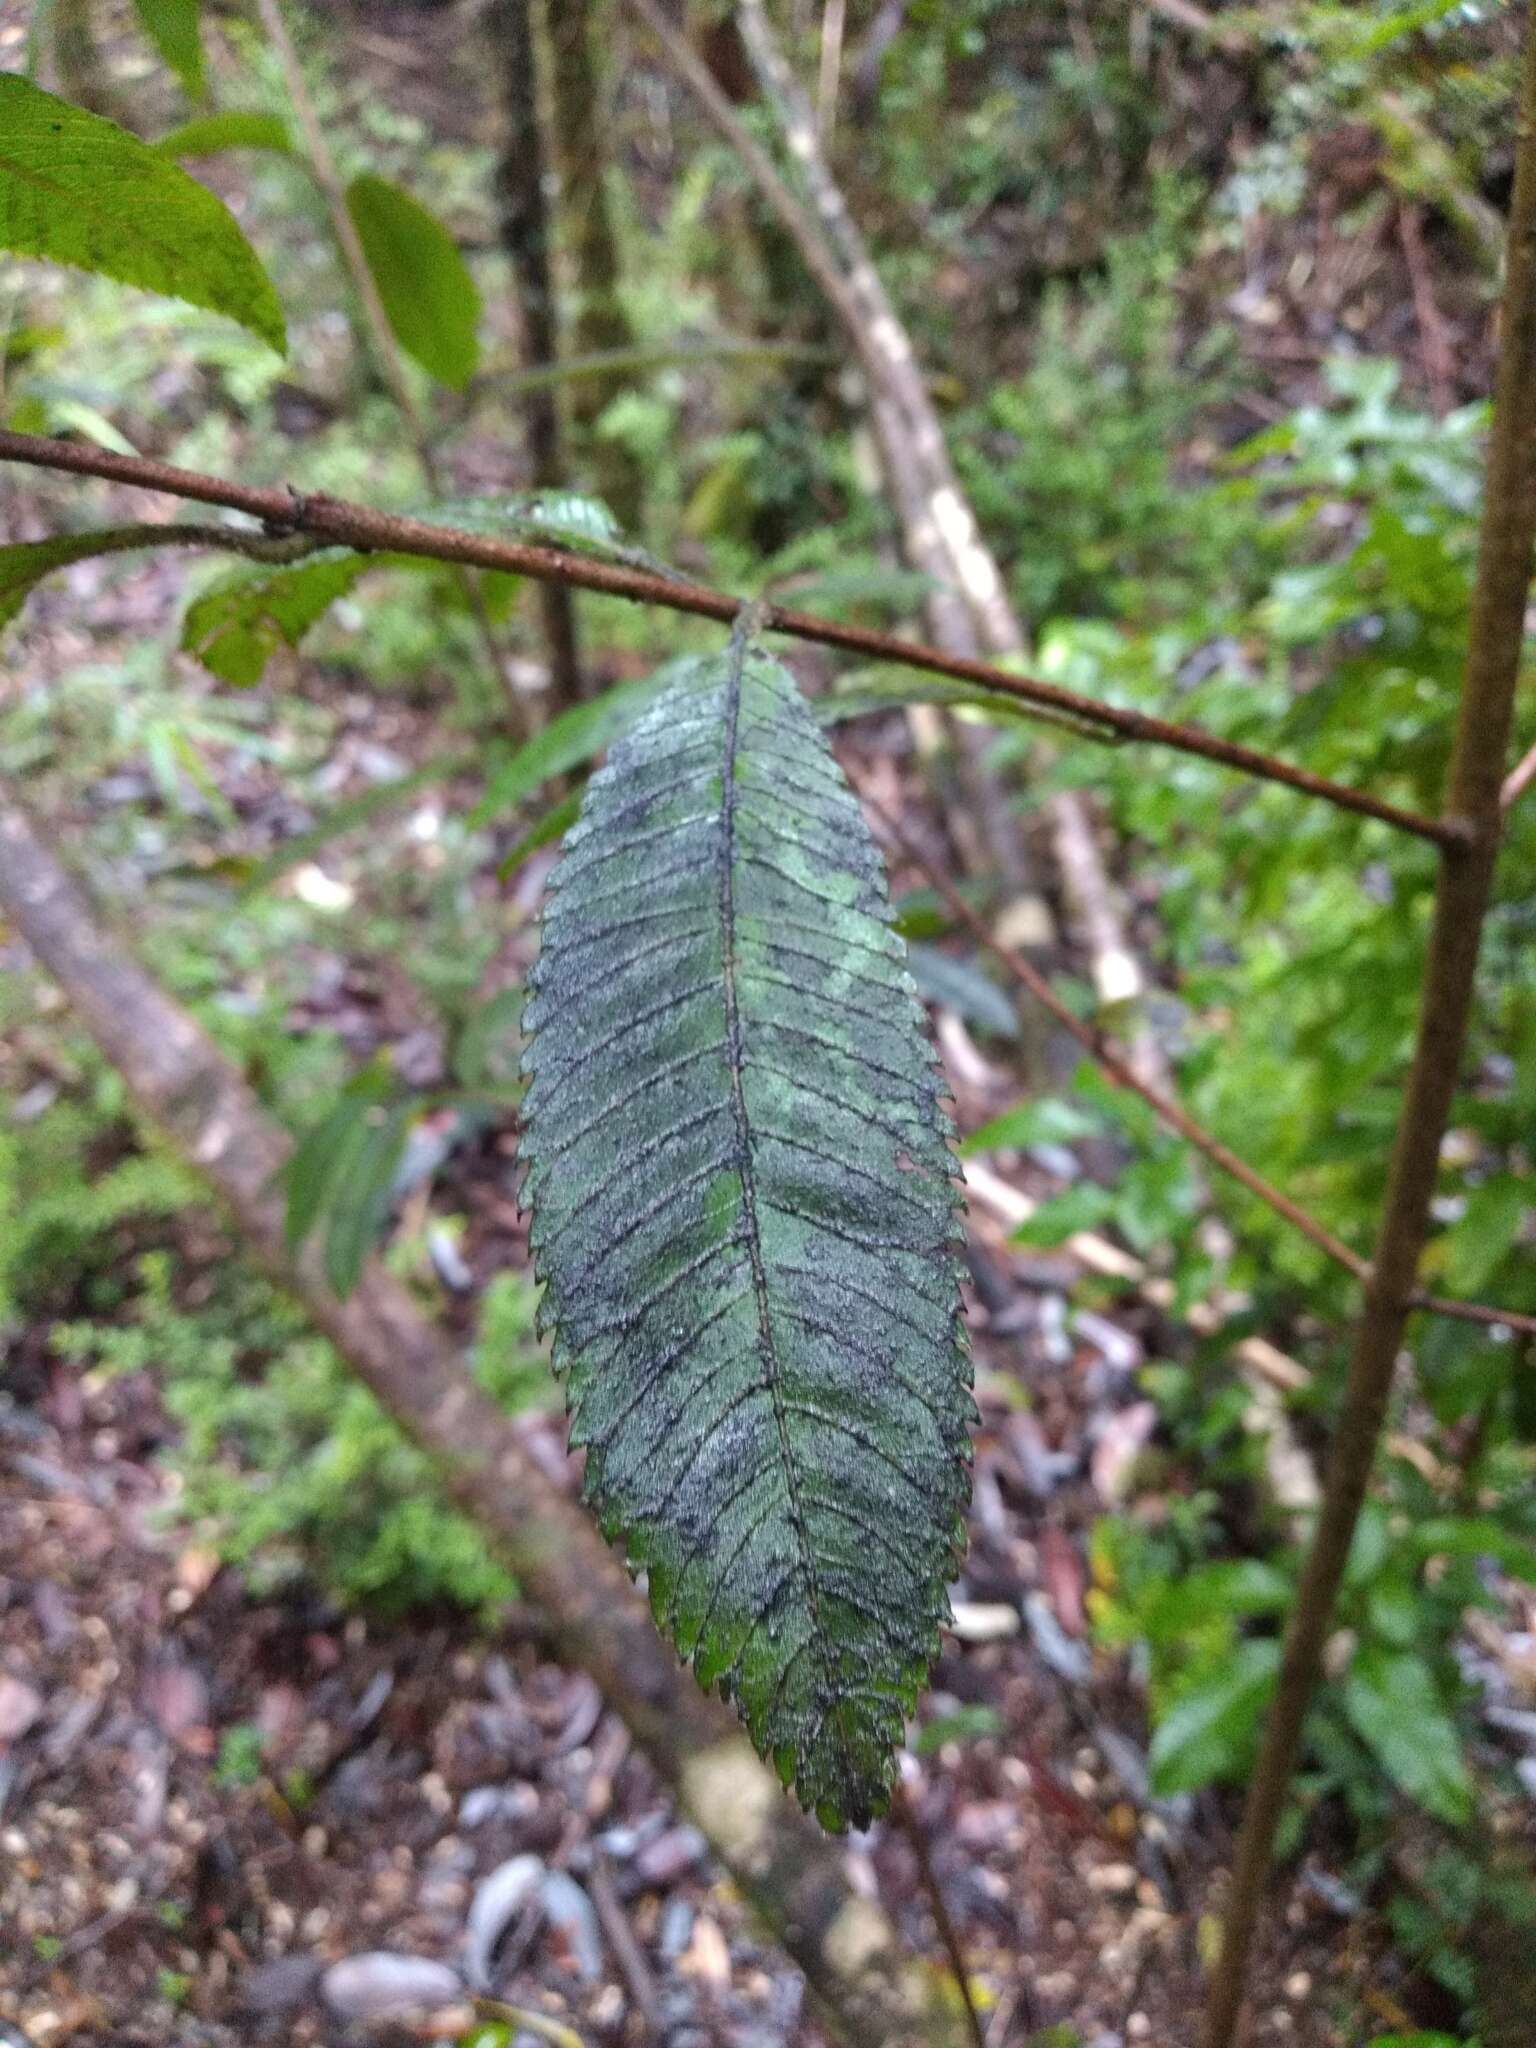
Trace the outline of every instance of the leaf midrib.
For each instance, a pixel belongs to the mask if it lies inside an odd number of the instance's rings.
[[[719,843],[719,910],[726,1031],[725,1050],[729,1076],[746,1242],[751,1267],[766,1391],[773,1406],[790,1516],[801,1554],[813,1624],[813,1641],[825,1645],[820,1607],[821,1591],[799,1486],[799,1477],[790,1435],[781,1364],[773,1336],[768,1287],[757,1212],[751,1126],[744,1093],[744,1058],[736,978],[734,894],[737,726],[749,634],[741,622],[732,635],[727,673],[722,761],[721,829]]]

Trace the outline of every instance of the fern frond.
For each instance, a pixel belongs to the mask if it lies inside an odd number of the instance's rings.
[[[586,1448],[586,1490],[605,1530],[647,1576],[654,1611],[702,1680],[735,1701],[757,1745],[827,1825],[862,1824],[885,1804],[904,1721],[937,1650],[968,1492],[969,1369],[959,1317],[956,1198],[939,1075],[890,914],[881,863],[853,797],[791,677],[739,631],[727,654],[690,663],[594,776],[552,881],[528,1028],[525,1198],[575,1444]]]

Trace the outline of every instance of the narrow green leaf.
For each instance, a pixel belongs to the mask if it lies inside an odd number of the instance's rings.
[[[412,1104],[402,1101],[368,1108],[359,1126],[360,1137],[346,1148],[339,1173],[330,1190],[324,1248],[326,1271],[332,1287],[343,1299],[350,1294],[389,1217],[395,1175],[413,1117]]]
[[[48,573],[79,561],[125,552],[142,551],[181,544],[202,547],[213,545],[200,534],[190,536],[174,523],[159,526],[139,524],[50,537],[41,541],[0,545],[0,629],[19,616],[31,591]],[[234,545],[240,536],[231,528],[230,543]]]
[[[433,377],[452,389],[461,389],[473,374],[480,358],[477,331],[481,308],[480,294],[451,235],[433,215],[407,192],[377,174],[365,173],[347,187],[346,202],[387,317],[401,347]]]
[[[1003,1038],[1018,1038],[1019,1032],[1018,1014],[1010,997],[973,962],[957,958],[925,944],[909,942],[909,965],[921,996],[950,1009],[969,1021]]]
[[[546,810],[497,865],[498,879],[505,880],[521,866],[533,852],[563,836],[578,815],[583,791],[576,789]]]
[[[1115,1198],[1111,1191],[1095,1183],[1084,1181],[1042,1203],[1035,1213],[1011,1233],[1011,1242],[1042,1248],[1054,1247],[1079,1231],[1091,1229],[1114,1214]]]
[[[232,110],[187,120],[160,138],[154,146],[159,153],[179,158],[209,155],[236,148],[258,148],[284,154],[291,154],[292,147],[288,129],[280,117],[262,112]]]
[[[199,28],[200,0],[135,0],[136,9],[142,25],[165,61],[175,73],[189,97],[195,99],[201,97],[204,80],[204,60]]]
[[[1449,1252],[1445,1272],[1447,1285],[1455,1292],[1471,1295],[1482,1291],[1519,1238],[1527,1210],[1536,1204],[1536,1189],[1527,1177],[1501,1173],[1482,1183],[1469,1194],[1464,1215],[1447,1237]]]
[[[365,555],[344,549],[325,550],[296,564],[277,568],[239,569],[213,583],[191,602],[184,617],[180,645],[216,676],[238,686],[252,686],[261,680],[269,659],[282,647],[297,649],[305,634],[336,600],[347,593],[366,570],[392,558]]]
[[[1148,1752],[1152,1787],[1160,1798],[1198,1789],[1235,1769],[1245,1760],[1261,1711],[1269,1695],[1279,1663],[1280,1645],[1273,1639],[1246,1640],[1216,1668],[1183,1692],[1159,1721]]]
[[[933,578],[921,572],[871,560],[824,571],[799,580],[783,588],[782,601],[798,609],[841,618],[866,611],[893,616],[915,612],[935,586]]]
[[[962,1157],[974,1157],[999,1148],[1026,1149],[1037,1144],[1068,1144],[1101,1131],[1101,1123],[1064,1099],[1051,1096],[1026,1100],[987,1122],[961,1144]]]
[[[70,105],[16,75],[0,75],[0,248],[83,269],[229,316],[261,337],[280,354],[285,352],[284,317],[271,283],[232,215],[220,201],[170,159],[112,122]]]
[[[657,695],[659,677],[612,688],[597,698],[572,706],[541,728],[492,778],[484,796],[467,819],[472,828],[482,826],[515,807],[551,779],[581,765],[615,741],[635,723]]]
[[[912,1745],[914,1753],[920,1757],[933,1756],[948,1743],[966,1743],[995,1736],[1003,1732],[1004,1722],[995,1709],[982,1705],[964,1705],[927,1722],[918,1733]]]
[[[294,1151],[283,1171],[283,1183],[289,1200],[282,1228],[290,1251],[297,1251],[318,1223],[347,1152],[362,1129],[362,1119],[369,1114],[369,1096],[360,1093],[352,1082]]]
[[[32,589],[51,571],[81,560],[145,544],[140,529],[106,529],[82,534],[55,536],[45,540],[0,546],[0,629],[12,622],[21,612]]]
[[[529,1005],[525,1152],[535,1254],[589,1499],[647,1580],[654,1611],[701,1679],[735,1700],[756,1743],[826,1824],[862,1823],[885,1805],[904,1723],[937,1649],[968,1489],[969,1372],[959,1321],[957,1203],[939,1077],[889,910],[883,870],[858,806],[789,675],[737,632],[728,655],[689,662],[593,779],[552,884]]]
[[[1416,1654],[1367,1646],[1358,1651],[1344,1683],[1342,1695],[1346,1719],[1392,1779],[1407,1795],[1437,1818],[1455,1825],[1467,1821],[1472,1811],[1472,1788],[1456,1725],[1439,1698],[1431,1668]]]

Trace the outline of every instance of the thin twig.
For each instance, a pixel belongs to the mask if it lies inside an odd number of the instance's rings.
[[[230,552],[269,565],[293,565],[315,551],[319,544],[305,535],[255,532],[240,527],[199,522],[142,522],[98,530],[78,537],[89,542],[90,557],[169,546]],[[43,546],[42,542],[20,542],[21,546]]]
[[[302,63],[288,30],[280,0],[257,0],[258,15],[276,56],[303,140],[308,167],[324,201],[339,252],[361,308],[368,347],[392,400],[407,427],[418,465],[433,497],[442,496],[441,474],[427,426],[412,390],[402,355],[347,201],[346,192],[309,92]],[[456,578],[494,677],[511,702],[522,736],[527,737],[533,724],[526,701],[511,687],[509,662],[496,634],[478,576],[462,569]]]
[[[655,1978],[619,1897],[605,1856],[596,1854],[588,1880],[588,1889],[598,1921],[650,2039],[659,2040],[664,2032],[664,2018]]]
[[[1278,1831],[1338,1594],[1371,1474],[1429,1223],[1440,1153],[1463,1062],[1479,952],[1500,838],[1500,801],[1536,542],[1536,14],[1528,19],[1501,322],[1502,333],[1464,683],[1449,772],[1448,811],[1472,825],[1472,843],[1458,856],[1443,855],[1422,988],[1418,1040],[1400,1117],[1381,1226],[1324,1477],[1323,1499],[1288,1621],[1275,1692],[1250,1784],[1234,1861],[1221,1953],[1213,1972],[1203,2034],[1204,2048],[1231,2048],[1241,2023],[1249,1959]]]
[[[94,477],[241,511],[280,532],[305,532],[325,541],[365,550],[385,550],[525,575],[729,623],[734,622],[744,600],[709,588],[547,547],[476,534],[318,494],[240,483],[102,448],[0,429],[0,460]],[[765,628],[803,640],[981,685],[1127,738],[1163,745],[1293,789],[1443,846],[1462,848],[1469,831],[1459,818],[1433,819],[1211,733],[1095,699],[978,659],[959,657],[897,636],[773,605],[765,613]]]
[[[942,1944],[962,1999],[973,2048],[986,2048],[985,2029],[975,1998],[963,1944],[948,1906],[929,1849],[926,1830],[904,1782],[898,1779],[892,1799],[893,1816],[900,1822],[913,1849],[921,1881]]]

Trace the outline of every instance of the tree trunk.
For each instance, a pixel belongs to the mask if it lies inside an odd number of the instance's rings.
[[[507,132],[498,178],[502,236],[518,287],[523,360],[527,367],[543,367],[557,361],[558,346],[543,146],[538,107],[538,73],[530,0],[494,0],[490,16],[491,31],[504,68]],[[557,708],[569,705],[586,695],[573,604],[569,590],[545,583],[539,593]],[[558,488],[566,483],[557,388],[545,386],[529,390],[524,399],[528,447],[535,486]]]
[[[636,338],[619,293],[621,267],[604,178],[604,94],[594,54],[594,7],[591,0],[546,0],[551,68],[554,145],[560,172],[560,228],[575,291],[571,333],[576,354],[633,349]],[[600,493],[628,532],[639,533],[643,511],[643,470],[634,455],[619,442],[596,435],[593,429],[618,388],[613,379],[595,377],[576,380],[569,389],[571,425],[585,441]]]

